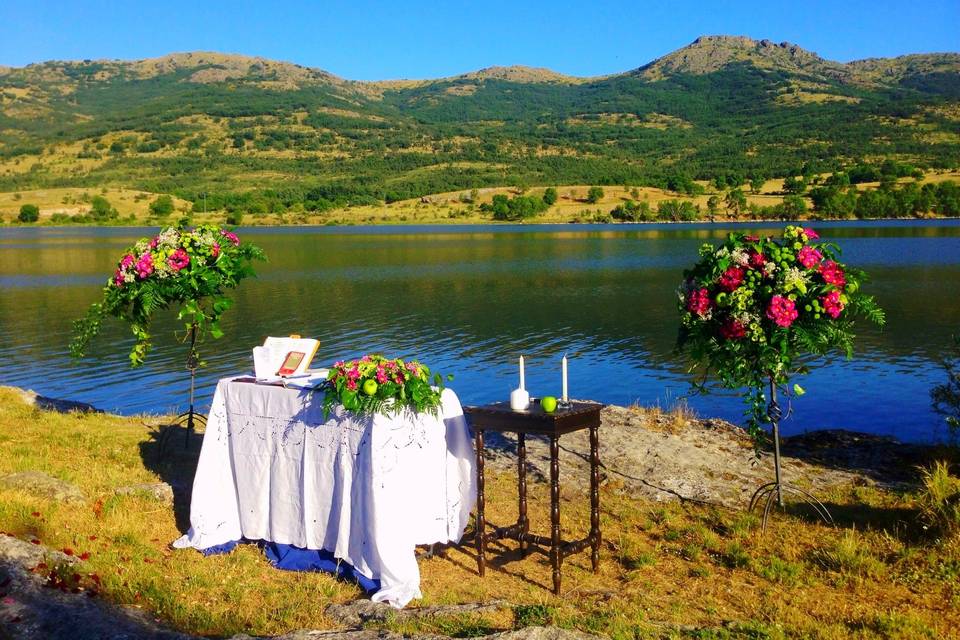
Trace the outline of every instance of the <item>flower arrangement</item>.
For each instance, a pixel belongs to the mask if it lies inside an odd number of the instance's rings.
[[[328,375],[323,407],[325,419],[336,404],[341,404],[348,410],[362,416],[375,414],[394,415],[407,408],[437,416],[439,412],[441,394],[443,390],[443,377],[436,373],[433,378],[434,386],[430,385],[431,373],[429,368],[417,361],[405,361],[399,358],[389,359],[379,354],[368,354],[356,360],[336,362]]]
[[[791,375],[806,372],[805,359],[837,351],[852,356],[854,319],[859,316],[882,326],[885,316],[872,297],[860,292],[866,274],[838,262],[840,250],[835,244],[820,241],[816,231],[788,225],[779,239],[732,233],[720,249],[706,243],[700,250],[700,261],[685,273],[679,295],[681,321],[677,349],[688,352],[705,377],[713,373],[725,388],[746,388],[748,429],[755,438],[761,435],[761,424],[767,421],[765,386],[776,385],[789,395],[786,386]],[[794,394],[802,393],[801,387],[794,385]]]
[[[178,319],[186,321],[188,330],[195,327],[200,336],[207,334],[217,339],[224,334],[219,326],[219,318],[233,303],[224,294],[224,290],[235,288],[244,277],[255,275],[250,262],[264,259],[264,253],[251,243],[242,243],[234,232],[212,225],[201,225],[191,230],[178,227],[165,228],[152,239],[143,238],[125,252],[118,262],[116,270],[104,286],[102,301],[92,304],[85,316],[74,323],[74,338],[69,348],[74,357],[82,357],[91,340],[100,332],[103,318],[111,315],[129,324],[136,340],[129,356],[132,366],[142,365],[150,347],[150,322],[154,312],[179,304]]]

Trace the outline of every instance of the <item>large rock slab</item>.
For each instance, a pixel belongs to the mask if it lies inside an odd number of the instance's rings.
[[[67,503],[80,503],[85,502],[86,498],[80,489],[74,485],[39,471],[24,471],[0,477],[0,487],[15,489],[21,490],[37,496]]]
[[[772,455],[757,457],[751,438],[741,429],[723,420],[690,418],[685,420],[635,408],[608,406],[601,411],[600,456],[605,478],[622,482],[626,490],[658,500],[683,500],[741,508],[746,506],[757,487],[772,480],[774,475]],[[784,439],[782,466],[785,481],[797,484],[815,493],[828,487],[851,483],[892,485],[900,480],[895,459],[904,464],[905,446],[895,442],[855,433],[841,438],[835,430]],[[561,436],[561,483],[586,490],[589,485],[589,440],[587,430]],[[512,434],[501,435],[490,432],[487,445],[488,464],[498,471],[516,473],[516,441]],[[536,480],[543,480],[549,476],[549,443],[546,438],[527,436],[528,473]],[[822,439],[824,446],[815,445]]]

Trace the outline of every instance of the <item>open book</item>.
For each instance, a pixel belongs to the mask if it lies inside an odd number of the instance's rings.
[[[314,339],[289,337],[268,337],[262,345],[253,349],[255,375],[258,380],[265,381],[275,381],[284,377],[292,377],[305,375],[319,346],[319,341]]]

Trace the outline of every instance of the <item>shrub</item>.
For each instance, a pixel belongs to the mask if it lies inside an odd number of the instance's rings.
[[[944,461],[937,461],[930,467],[921,471],[922,488],[919,497],[919,502],[922,516],[924,521],[927,525],[947,534],[954,534],[960,532],[960,478],[951,475],[948,464]]]
[[[169,195],[161,195],[149,205],[150,214],[156,217],[168,217],[174,210],[174,203],[172,197]]]
[[[593,186],[588,190],[587,197],[587,203],[594,204],[604,197],[604,191],[601,187],[597,186]]]
[[[32,223],[38,221],[39,217],[39,208],[33,204],[25,204],[21,206],[18,217],[18,221],[26,223]]]

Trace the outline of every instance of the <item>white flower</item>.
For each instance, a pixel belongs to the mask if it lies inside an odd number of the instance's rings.
[[[772,275],[773,273],[777,271],[778,267],[774,262],[770,261],[765,263],[763,268],[764,272],[768,275]]]
[[[722,259],[730,256],[730,252],[725,246],[718,249],[715,253],[715,255],[718,259]]]
[[[805,291],[806,285],[809,281],[806,275],[797,267],[792,267],[787,269],[784,275],[784,284],[787,289],[797,288]]]
[[[730,253],[731,260],[735,263],[741,266],[747,266],[749,263],[749,257],[748,252],[741,248],[739,248]]]

